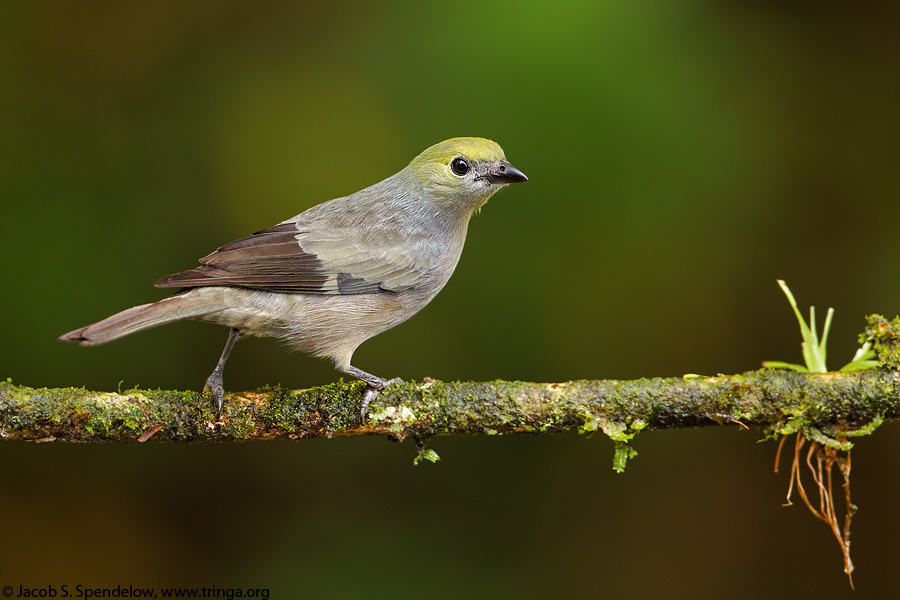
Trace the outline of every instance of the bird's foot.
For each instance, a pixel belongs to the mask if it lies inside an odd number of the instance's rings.
[[[389,380],[378,378],[379,379],[367,380],[366,381],[367,386],[363,396],[361,410],[361,418],[364,423],[370,402],[375,398],[381,390],[390,385],[403,382],[402,378],[394,378]]]
[[[207,378],[204,388],[204,393],[208,393],[213,395],[217,402],[217,407],[216,420],[220,418],[224,401],[224,389],[222,372],[217,369]]]

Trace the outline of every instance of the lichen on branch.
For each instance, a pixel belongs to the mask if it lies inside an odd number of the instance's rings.
[[[321,437],[367,434],[379,434],[396,438],[475,434],[538,434],[571,431],[602,431],[617,442],[626,442],[641,428],[658,429],[737,423],[761,426],[773,434],[807,430],[832,438],[846,430],[900,416],[900,379],[896,370],[882,368],[850,373],[805,374],[768,368],[729,376],[616,380],[584,380],[561,383],[494,382],[413,382],[394,385],[382,391],[372,403],[364,422],[358,414],[364,385],[357,382],[335,384],[304,390],[273,389],[227,394],[223,415],[217,421],[213,399],[199,392],[133,389],[121,393],[99,392],[76,388],[33,388],[0,382],[0,438],[8,440],[107,441],[136,441],[148,429],[162,424],[152,440],[193,441]]]
[[[890,321],[873,314],[860,340],[874,347],[880,367],[850,372],[806,373],[766,368],[741,374],[629,380],[580,380],[561,383],[493,382],[442,382],[433,380],[395,384],[381,391],[363,420],[359,413],[364,383],[340,383],[304,390],[273,388],[227,395],[224,413],[217,419],[211,397],[199,392],[133,389],[120,393],[90,391],[82,388],[34,388],[0,381],[0,440],[109,441],[191,441],[321,437],[378,434],[400,439],[412,436],[420,440],[436,435],[549,433],[604,431],[616,444],[622,462],[628,441],[640,430],[736,423],[762,426],[770,436],[801,431],[810,439],[846,450],[851,432],[868,433],[884,420],[900,417],[900,350],[900,317]]]

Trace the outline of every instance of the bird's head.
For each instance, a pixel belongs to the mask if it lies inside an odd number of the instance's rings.
[[[479,208],[497,191],[510,183],[526,181],[527,177],[507,161],[503,151],[499,145],[489,139],[470,137],[449,139],[432,146],[413,159],[407,168],[422,187],[430,192],[431,196],[440,201],[447,201],[465,207],[470,214]]]

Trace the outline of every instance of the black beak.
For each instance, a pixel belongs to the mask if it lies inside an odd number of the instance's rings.
[[[528,180],[526,175],[506,161],[500,161],[494,169],[487,176],[491,183],[501,183],[505,184],[519,182],[523,182]]]

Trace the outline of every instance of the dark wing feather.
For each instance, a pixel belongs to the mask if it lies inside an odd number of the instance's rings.
[[[365,294],[386,291],[400,291],[414,285],[431,265],[423,264],[391,244],[372,244],[368,247],[349,238],[361,238],[360,233],[350,234],[340,229],[329,230],[326,235],[317,235],[292,221],[264,230],[226,245],[200,260],[201,267],[164,277],[155,283],[157,287],[233,286],[280,292],[327,294]]]

